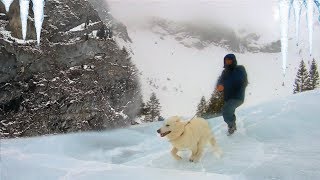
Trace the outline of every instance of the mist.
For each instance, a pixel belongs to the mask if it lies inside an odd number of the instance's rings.
[[[164,19],[180,22],[186,22],[196,24],[198,23],[203,24],[218,24],[229,27],[236,31],[239,30],[244,30],[262,35],[262,38],[273,39],[273,40],[280,37],[278,15],[278,6],[277,1],[273,0],[272,1],[268,0],[261,1],[253,0],[243,0],[239,1],[229,0],[155,0],[108,0],[110,7],[111,13],[117,18],[129,27],[142,28],[147,24],[150,17],[155,17],[166,18]]]

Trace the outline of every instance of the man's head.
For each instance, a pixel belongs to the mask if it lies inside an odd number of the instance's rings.
[[[225,64],[228,65],[232,65],[233,64],[233,60],[231,59],[225,59]]]
[[[233,54],[227,54],[224,58],[224,68],[228,69],[232,69],[237,65],[237,61],[235,55]]]

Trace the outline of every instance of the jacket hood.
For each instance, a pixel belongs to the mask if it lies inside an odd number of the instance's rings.
[[[224,58],[224,68],[228,68],[229,67],[233,68],[237,66],[237,62],[236,57],[234,54],[227,54]],[[225,60],[227,59],[231,59],[232,60],[232,64],[230,66],[226,65]]]

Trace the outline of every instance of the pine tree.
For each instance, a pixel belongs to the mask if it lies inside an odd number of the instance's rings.
[[[315,59],[313,59],[310,69],[309,74],[310,78],[309,89],[312,90],[313,90],[319,86],[319,73],[317,67],[317,65]]]
[[[206,102],[206,100],[204,96],[202,96],[202,97],[199,104],[198,103],[197,110],[197,116],[198,116],[202,117],[206,112],[207,107]]]
[[[295,80],[293,93],[303,92],[309,90],[310,82],[310,78],[305,65],[304,61],[302,60],[300,63],[299,69],[298,70],[297,75]]]
[[[157,98],[155,93],[152,93],[150,98],[146,105],[147,112],[146,113],[146,117],[145,121],[149,121],[152,122],[159,119],[160,115],[160,113],[161,107],[158,99]]]
[[[205,115],[209,117],[211,116],[214,116],[220,114],[222,112],[222,108],[224,104],[224,97],[222,92],[217,92],[219,91],[215,90],[214,91],[212,94],[210,99],[209,100],[208,104]]]
[[[143,102],[142,102],[139,109],[137,116],[140,117],[146,115],[149,110],[147,108],[145,103]]]

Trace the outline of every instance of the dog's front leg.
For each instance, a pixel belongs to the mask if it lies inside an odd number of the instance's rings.
[[[192,150],[191,148],[192,153],[190,158],[189,159],[190,162],[195,162],[197,152],[197,148],[193,148]]]
[[[192,156],[190,158],[190,162],[198,162],[203,152],[203,150],[204,146],[203,141],[200,141],[200,143],[199,141],[194,149],[193,151],[192,149]]]
[[[200,159],[202,155],[203,151],[203,146],[199,146],[198,144],[198,149],[196,154],[194,156],[194,162],[198,162]]]
[[[182,158],[181,157],[177,155],[178,149],[174,147],[173,148],[171,151],[172,156],[177,160],[181,160]]]

